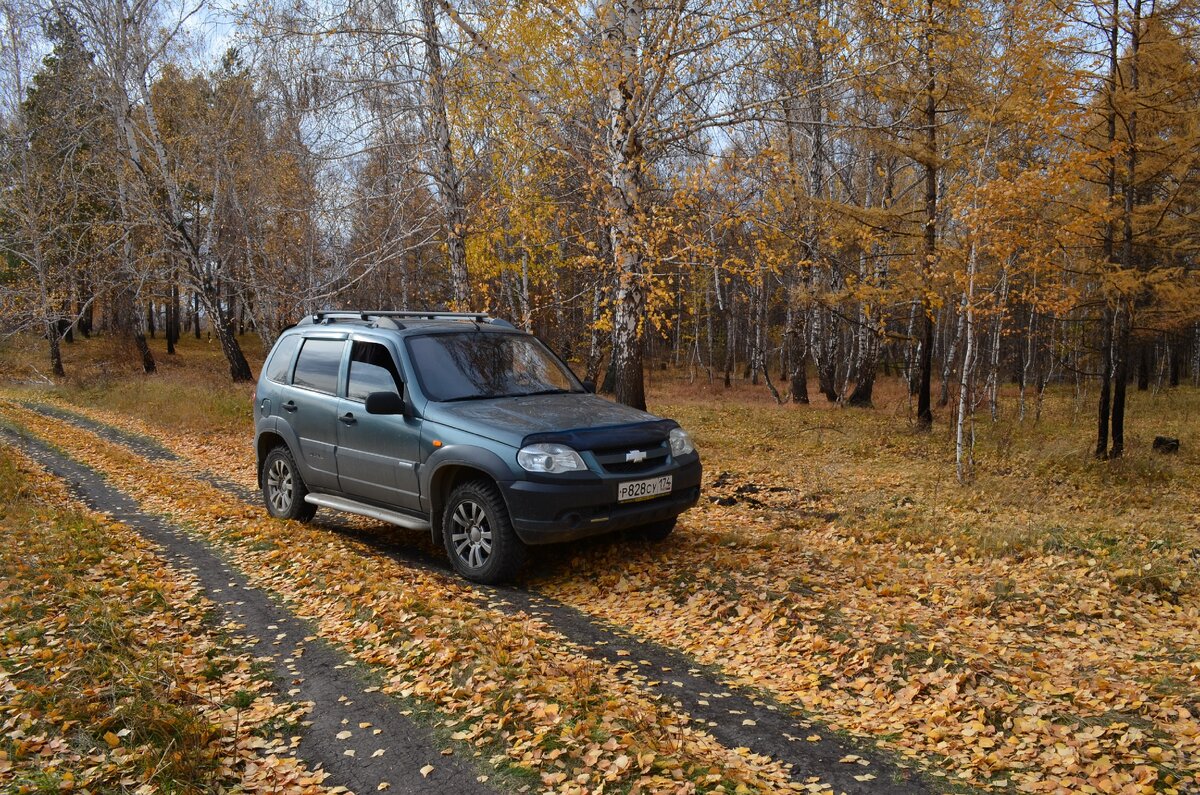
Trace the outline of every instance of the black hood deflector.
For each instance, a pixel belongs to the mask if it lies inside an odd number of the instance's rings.
[[[678,426],[678,422],[663,419],[632,424],[601,426],[567,430],[533,433],[524,437],[522,446],[538,443],[556,443],[566,445],[576,450],[588,450],[627,447],[634,447],[657,444],[669,438],[670,431]]]

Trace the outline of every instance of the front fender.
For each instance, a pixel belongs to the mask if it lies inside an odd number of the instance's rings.
[[[472,445],[446,445],[434,451],[420,468],[419,473],[422,509],[428,512],[436,532],[438,517],[449,491],[449,485],[463,479],[463,470],[473,470],[499,484],[512,482],[519,476],[506,461],[492,451]]]

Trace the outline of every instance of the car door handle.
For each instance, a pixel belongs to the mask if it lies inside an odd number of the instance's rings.
[[[289,412],[295,412],[297,409],[297,404],[293,401],[289,401],[281,405],[283,409]]]
[[[347,425],[352,425],[356,424],[356,420],[353,414],[348,412],[339,418],[341,422]]]

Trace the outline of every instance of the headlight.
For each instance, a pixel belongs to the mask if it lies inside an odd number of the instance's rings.
[[[689,433],[681,428],[675,428],[670,431],[669,438],[672,455],[676,457],[694,452],[695,449],[693,441]]]
[[[539,443],[526,446],[518,451],[517,458],[519,465],[528,471],[553,473],[585,470],[586,466],[578,453],[571,448],[561,444],[545,443]]]

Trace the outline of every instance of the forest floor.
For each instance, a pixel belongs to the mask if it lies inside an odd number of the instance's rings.
[[[174,358],[159,352],[160,374],[149,378],[127,372],[128,354],[99,339],[66,346],[67,383],[46,383],[36,340],[12,340],[0,348],[7,383],[0,397],[0,422],[14,433],[5,458],[40,486],[5,496],[5,517],[30,510],[65,536],[76,523],[54,519],[55,511],[92,511],[124,499],[120,533],[159,526],[156,578],[213,593],[204,572],[217,564],[306,627],[318,649],[343,661],[298,678],[301,682],[354,668],[378,699],[425,731],[430,760],[409,785],[376,776],[397,791],[413,791],[445,774],[502,791],[846,791],[1196,792],[1200,786],[1200,391],[1189,388],[1131,395],[1125,459],[1100,463],[1090,457],[1094,396],[1060,386],[1046,396],[1039,421],[1015,419],[1015,395],[1004,394],[1000,419],[978,418],[975,478],[966,486],[956,482],[949,409],[940,411],[932,434],[914,431],[907,394],[885,382],[873,410],[775,405],[763,388],[651,373],[650,410],[676,418],[695,435],[706,467],[704,498],[665,545],[651,546],[620,537],[540,551],[518,588],[479,590],[449,575],[444,555],[422,534],[321,514],[310,527],[270,520],[256,503],[249,385],[228,385],[217,344],[187,338]],[[30,749],[13,731],[41,719],[41,755],[60,753],[46,709],[53,692],[11,714],[0,706],[0,787],[29,765]],[[331,763],[329,748],[304,742],[265,742],[272,763],[306,786],[366,786]],[[25,694],[11,655],[33,619],[11,607],[34,598],[22,569],[4,570],[2,690]],[[312,733],[351,696],[325,706],[301,685],[272,693],[282,709],[307,710]],[[1178,455],[1155,455],[1149,443],[1158,434],[1181,438]],[[174,544],[196,570],[163,562]],[[369,721],[343,718],[352,744]],[[74,779],[96,766],[62,761]],[[234,778],[256,759],[219,768]],[[75,492],[64,492],[50,472],[65,476]],[[5,520],[6,547],[19,526]]]

